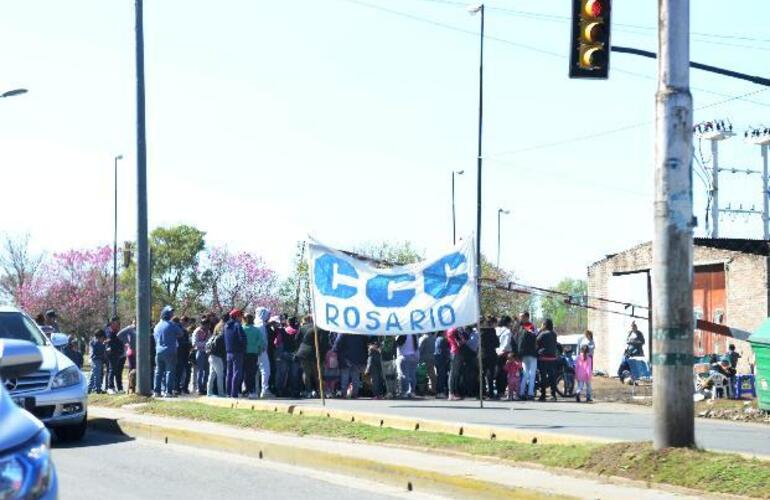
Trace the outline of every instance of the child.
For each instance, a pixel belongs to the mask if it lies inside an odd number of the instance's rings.
[[[368,355],[365,373],[370,379],[372,387],[373,397],[376,399],[383,399],[384,386],[385,384],[383,377],[381,355],[379,345],[376,343],[371,343],[368,348]]]
[[[509,401],[517,399],[518,390],[520,386],[521,380],[520,376],[522,367],[521,361],[516,353],[509,353],[504,368],[507,379],[507,397]]]
[[[581,402],[581,393],[585,387],[586,402],[592,402],[592,388],[591,384],[592,372],[592,358],[590,355],[590,347],[586,344],[582,344],[575,366],[575,375],[577,382],[576,401]]]
[[[104,344],[106,337],[105,332],[98,328],[94,333],[94,337],[90,343],[91,374],[89,381],[88,392],[102,393],[103,366],[106,359],[106,349]]]

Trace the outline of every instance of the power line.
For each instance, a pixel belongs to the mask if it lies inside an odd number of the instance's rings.
[[[631,130],[652,124],[655,120],[649,120],[644,122],[639,122],[616,128],[557,141],[527,147],[514,150],[496,153],[491,157],[496,157],[516,154],[554,147],[604,136]],[[728,97],[726,99],[695,108],[694,110],[701,110],[725,104],[729,102],[749,96],[758,94],[770,90],[769,86],[740,95]]]

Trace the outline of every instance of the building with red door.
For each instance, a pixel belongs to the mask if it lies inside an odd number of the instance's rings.
[[[694,238],[694,250],[693,313],[695,318],[741,330],[754,331],[770,314],[770,241],[726,238]],[[589,305],[603,310],[588,309],[588,328],[594,332],[596,344],[594,366],[613,375],[621,360],[631,322],[635,321],[646,338],[648,345],[645,354],[649,356],[651,338],[648,319],[651,296],[651,243],[647,242],[616,254],[609,255],[588,267],[588,291]],[[694,333],[694,356],[725,353],[732,342],[742,355],[738,371],[748,372],[748,356],[750,349],[748,343],[727,336],[696,329]],[[620,303],[600,301],[596,298],[610,299]]]

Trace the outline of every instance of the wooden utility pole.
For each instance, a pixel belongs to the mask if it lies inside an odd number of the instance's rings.
[[[692,364],[693,346],[693,271],[692,256],[694,219],[693,214],[691,149],[692,145],[692,99],[689,87],[689,0],[658,0],[659,28],[658,86],[656,97],[655,191],[652,280],[653,290],[652,314],[654,342],[653,366],[655,426],[654,445],[656,449],[671,447],[688,447],[694,445],[694,409],[692,396],[693,378]]]

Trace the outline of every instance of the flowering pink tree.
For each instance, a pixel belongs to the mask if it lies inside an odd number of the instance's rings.
[[[208,292],[205,299],[206,305],[218,311],[224,311],[234,307],[243,309],[258,306],[266,307],[275,312],[279,302],[277,295],[277,279],[274,271],[268,267],[260,257],[247,252],[232,253],[223,247],[215,247],[208,251],[205,270],[200,274],[207,283]]]
[[[89,250],[72,250],[55,254],[41,266],[32,281],[24,285],[18,296],[19,306],[33,316],[48,309],[56,309],[60,319],[60,326],[64,332],[85,336],[98,327],[104,325],[110,313],[112,289],[111,271],[112,251],[108,245]]]

